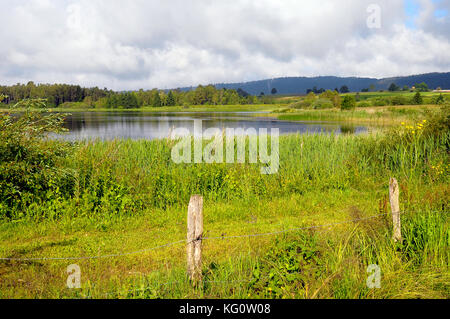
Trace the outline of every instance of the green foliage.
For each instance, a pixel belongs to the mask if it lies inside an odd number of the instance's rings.
[[[176,102],[172,91],[169,91],[167,98],[167,100],[166,105],[169,106],[175,106],[176,104]]]
[[[412,104],[419,105],[423,104],[423,99],[420,93],[421,92],[417,92],[412,99]]]
[[[357,103],[357,107],[365,108],[366,107],[370,107],[371,105],[371,103],[367,101],[362,101]]]
[[[8,105],[13,105],[22,100],[29,99],[47,99],[47,105],[51,107],[57,107],[67,102],[82,102],[86,97],[90,97],[94,102],[106,96],[110,93],[107,89],[91,88],[82,88],[77,85],[55,84],[41,84],[37,85],[30,81],[26,85],[18,84],[11,86],[0,86],[0,94],[3,94],[7,96],[4,102]]]
[[[320,98],[319,97],[312,105],[312,107],[315,109],[329,109],[334,107],[333,103],[328,99]]]
[[[341,109],[344,110],[352,110],[356,108],[356,102],[355,97],[350,95],[345,95],[347,96],[344,96],[341,106]]]
[[[425,82],[421,82],[423,83],[417,84],[416,83],[415,88],[416,92],[428,92],[429,90],[428,86]]]
[[[90,88],[81,88],[80,86],[64,85],[35,85],[32,81],[25,85],[18,84],[10,87],[4,86],[0,86],[0,94],[4,95],[4,103],[7,105],[12,105],[24,99],[46,99],[48,106],[53,107],[76,108],[90,108],[133,109],[145,106],[159,107],[166,106],[199,105],[242,105],[263,103],[268,104],[274,103],[274,97],[259,97],[253,96],[241,89],[235,90],[217,89],[212,85],[204,86],[200,85],[195,89],[189,91],[183,92],[179,90],[172,90],[167,93],[156,89],[146,91],[142,90],[131,92],[114,92],[106,89]]]
[[[441,105],[445,103],[445,100],[442,94],[443,93],[439,94],[439,96],[433,99],[433,104]]]
[[[388,90],[392,92],[399,91],[400,89],[401,88],[394,83],[393,83],[389,86]]]
[[[160,107],[164,104],[162,104],[161,96],[159,91],[155,91],[153,95],[153,99],[152,106],[155,107]]]
[[[396,105],[406,105],[408,104],[408,100],[405,97],[401,96],[396,96],[391,98],[391,102],[390,104],[395,106]]]
[[[374,298],[430,297],[448,298],[446,271],[448,267],[448,216],[442,212],[448,211],[448,156],[449,140],[448,111],[444,108],[439,113],[433,112],[410,128],[405,125],[379,135],[290,135],[280,137],[280,172],[275,175],[261,175],[258,164],[174,164],[170,158],[174,140],[142,141],[79,142],[69,156],[65,156],[63,149],[71,150],[70,145],[39,138],[30,145],[26,129],[8,129],[10,136],[20,132],[19,145],[26,152],[8,151],[9,135],[0,137],[1,155],[9,154],[6,161],[1,160],[0,181],[7,180],[14,186],[1,186],[0,214],[15,221],[2,221],[2,257],[83,256],[135,251],[181,239],[185,228],[182,220],[190,195],[198,193],[205,197],[208,236],[236,236],[335,223],[388,212],[387,177],[396,176],[401,184],[403,244],[392,245],[390,220],[384,217],[323,228],[324,232],[297,232],[276,236],[209,241],[203,271],[206,282],[195,290],[185,278],[184,245],[118,259],[111,272],[111,264],[94,259],[85,263],[96,285],[85,284],[75,297],[105,298],[105,291],[112,298]],[[3,264],[8,279],[0,282],[0,293],[3,297],[20,296],[35,298],[72,297],[72,291],[61,289],[60,267],[44,267],[38,262],[20,268],[15,262]],[[367,267],[376,263],[383,269],[382,289],[367,290]],[[135,272],[144,272],[151,268],[151,272],[136,279]],[[18,279],[23,278],[31,283],[24,287]],[[16,186],[20,194],[7,193]]]
[[[254,293],[261,297],[280,298],[287,296],[293,293],[297,294],[299,290],[304,290],[310,280],[316,280],[320,275],[322,271],[320,268],[322,262],[320,253],[316,243],[316,238],[310,234],[301,233],[297,236],[293,236],[279,240],[271,247],[262,260],[253,271],[253,278],[250,287]]]
[[[389,105],[389,101],[385,98],[381,97],[376,98],[373,102],[373,105],[376,106],[384,106]]]
[[[349,93],[350,91],[348,87],[348,86],[345,85],[341,87],[340,92],[340,93],[345,94],[345,93]]]
[[[448,230],[448,218],[444,212],[433,212],[429,213],[421,213],[409,214],[403,218],[402,235],[404,239],[401,248],[404,258],[409,262],[417,266],[420,265],[438,264],[448,265],[448,255],[442,252],[442,247],[447,246],[450,242],[450,233]]]
[[[62,127],[63,116],[58,114],[44,114],[45,110],[39,111],[30,110],[45,107],[45,101],[29,99],[16,104],[15,107],[27,109],[19,117],[8,114],[0,115],[0,201],[1,205],[0,217],[12,217],[13,212],[17,212],[33,202],[55,195],[68,195],[72,190],[71,178],[64,169],[58,167],[58,162],[68,154],[70,148],[65,142],[49,141],[45,140],[49,133],[60,133],[64,131]]]
[[[109,96],[106,103],[107,108],[114,108],[133,109],[138,108],[138,102],[137,98],[134,93],[128,92],[126,93],[114,94]]]
[[[336,108],[340,108],[341,106],[341,98],[338,92],[336,91],[327,90],[318,97],[325,99],[329,99],[332,102],[334,107]]]

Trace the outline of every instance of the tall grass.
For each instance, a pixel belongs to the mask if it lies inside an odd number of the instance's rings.
[[[448,298],[449,231],[448,226],[449,163],[448,150],[450,135],[447,130],[437,134],[412,134],[410,129],[403,128],[399,131],[373,135],[288,135],[280,138],[280,169],[277,175],[261,175],[260,164],[175,164],[171,159],[171,150],[176,141],[130,141],[126,140],[81,142],[71,145],[70,156],[57,160],[56,169],[63,169],[71,178],[71,187],[52,187],[44,196],[22,205],[15,205],[0,225],[0,256],[77,256],[138,250],[185,238],[185,226],[183,222],[186,204],[193,193],[205,196],[205,228],[211,236],[238,235],[275,231],[288,228],[327,224],[351,219],[359,220],[377,213],[388,213],[387,183],[390,177],[397,177],[401,186],[403,244],[394,244],[391,239],[391,222],[388,216],[329,228],[296,232],[265,238],[206,241],[203,271],[205,282],[195,290],[185,278],[183,246],[144,255],[110,261],[80,262],[89,279],[79,292],[63,290],[64,264],[46,265],[32,263],[19,267],[13,262],[1,262],[0,267],[3,271],[0,297],[18,297],[171,298],[409,298]],[[369,290],[366,285],[367,267],[372,264],[379,265],[383,273],[382,289]],[[21,289],[18,280],[31,280],[28,289]],[[140,276],[130,275],[131,270],[138,272]]]

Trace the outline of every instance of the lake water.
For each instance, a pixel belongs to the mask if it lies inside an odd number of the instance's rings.
[[[250,128],[260,129],[265,128],[269,130],[273,128],[279,128],[280,134],[299,133],[337,133],[360,134],[368,131],[367,127],[359,125],[343,124],[328,122],[299,122],[281,121],[253,113],[242,112],[238,113],[198,113],[184,112],[162,113],[136,112],[74,112],[66,118],[65,127],[70,131],[61,137],[68,140],[95,139],[109,140],[118,138],[131,139],[156,139],[167,138],[176,128],[185,128],[194,133],[194,120],[201,120],[203,130],[211,128],[241,128],[246,130]]]

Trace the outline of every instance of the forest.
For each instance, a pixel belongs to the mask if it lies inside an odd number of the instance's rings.
[[[212,85],[204,86],[200,85],[195,89],[190,91],[172,90],[162,90],[154,89],[150,90],[128,91],[116,92],[105,88],[101,89],[97,87],[91,88],[84,88],[78,85],[58,84],[36,84],[30,81],[26,85],[20,83],[10,86],[0,86],[0,93],[6,97],[2,102],[9,107],[25,99],[45,99],[48,107],[110,108],[136,109],[146,106],[156,107],[171,106],[198,105],[228,105],[267,104],[272,102],[272,98],[263,96],[257,97],[249,94],[241,89],[217,89]]]

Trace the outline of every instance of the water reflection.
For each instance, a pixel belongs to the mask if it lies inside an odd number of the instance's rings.
[[[331,133],[358,134],[368,132],[368,127],[326,122],[295,122],[281,121],[271,118],[254,116],[254,114],[244,113],[156,113],[134,112],[78,112],[67,116],[65,126],[70,132],[60,137],[67,140],[96,139],[110,140],[115,138],[136,139],[159,139],[168,137],[175,128],[187,128],[193,134],[194,120],[202,120],[203,130],[210,128],[240,128],[244,129],[253,128],[257,130],[261,128],[269,129],[278,127],[280,134],[297,133]]]

